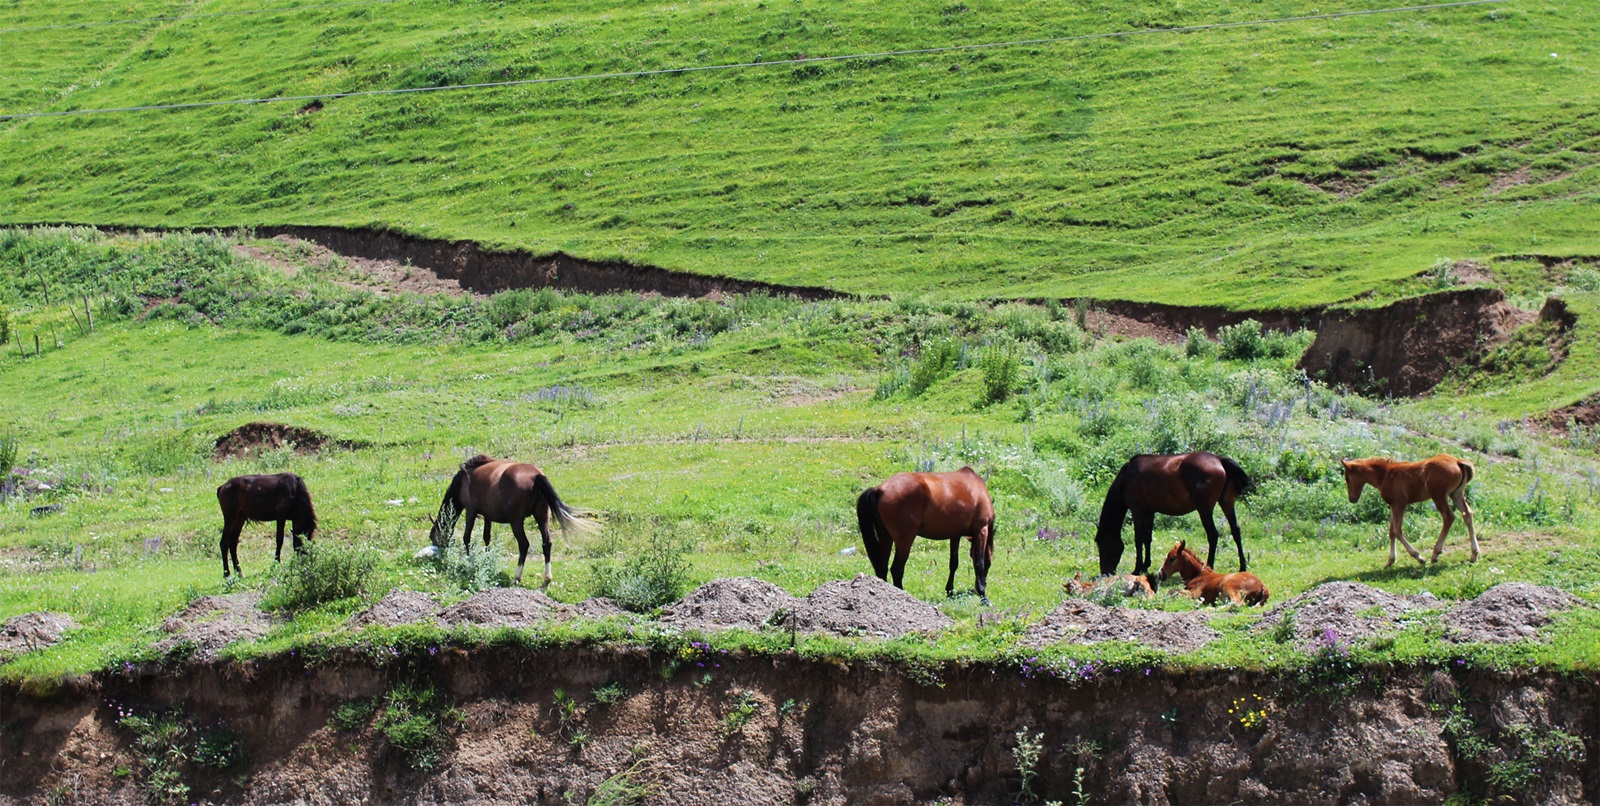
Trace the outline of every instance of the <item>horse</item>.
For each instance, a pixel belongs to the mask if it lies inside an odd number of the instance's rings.
[[[903,589],[903,571],[915,537],[950,541],[949,575],[946,587],[947,596],[953,596],[961,538],[970,537],[976,593],[985,606],[990,603],[986,593],[987,574],[992,563],[995,522],[993,503],[983,479],[968,466],[957,471],[941,473],[900,473],[859,495],[857,505],[858,520],[867,554],[879,579],[889,580],[891,544],[893,548],[893,585]]]
[[[1449,506],[1452,502],[1467,523],[1471,552],[1469,563],[1476,563],[1480,551],[1473,523],[1473,512],[1465,498],[1465,489],[1474,477],[1474,465],[1444,453],[1419,462],[1398,462],[1383,458],[1351,460],[1341,459],[1350,502],[1357,503],[1366,484],[1374,486],[1391,509],[1389,558],[1384,568],[1392,567],[1396,558],[1395,543],[1397,539],[1414,559],[1425,565],[1419,553],[1406,539],[1403,533],[1404,512],[1408,505],[1431,500],[1440,514],[1443,523],[1441,532],[1432,552],[1431,562],[1437,563],[1455,518]]]
[[[304,481],[295,473],[284,473],[273,475],[245,475],[232,478],[217,488],[217,495],[224,522],[220,546],[225,580],[230,576],[229,559],[231,554],[233,566],[232,571],[242,577],[237,551],[240,534],[246,521],[276,521],[276,548],[275,561],[281,562],[285,522],[290,521],[294,550],[302,551],[302,536],[309,541],[317,527],[317,521],[310,495]]]
[[[1063,583],[1063,589],[1071,596],[1084,596],[1097,589],[1111,589],[1120,595],[1130,597],[1134,596],[1153,597],[1159,587],[1159,582],[1155,577],[1148,575],[1127,575],[1120,577],[1100,577],[1084,580],[1081,572],[1076,572],[1071,580]]]
[[[1234,604],[1262,605],[1269,599],[1269,591],[1256,575],[1243,571],[1223,575],[1200,563],[1198,557],[1186,547],[1186,541],[1180,541],[1167,555],[1159,573],[1159,579],[1164,580],[1176,573],[1183,579],[1186,591],[1207,605],[1213,604],[1220,595],[1224,595]]]
[[[1134,524],[1136,555],[1134,575],[1146,575],[1152,562],[1151,551],[1154,517],[1157,513],[1175,516],[1197,511],[1210,542],[1208,565],[1214,563],[1219,534],[1211,511],[1220,504],[1238,551],[1240,571],[1248,570],[1234,507],[1235,499],[1249,490],[1253,484],[1235,461],[1205,451],[1174,455],[1135,455],[1122,467],[1108,489],[1099,519],[1096,536],[1101,575],[1114,576],[1124,550],[1121,533],[1125,515],[1131,510]]]
[[[430,538],[433,545],[443,547],[453,531],[456,511],[466,514],[463,548],[469,552],[475,520],[481,515],[484,519],[483,544],[489,546],[492,523],[508,523],[518,543],[519,552],[515,583],[520,585],[530,544],[525,532],[524,522],[530,516],[534,518],[541,534],[544,563],[543,588],[552,582],[549,518],[553,513],[564,532],[592,530],[595,523],[563,502],[543,472],[532,464],[493,459],[480,454],[463,463],[447,488],[440,506],[440,517],[434,518]]]

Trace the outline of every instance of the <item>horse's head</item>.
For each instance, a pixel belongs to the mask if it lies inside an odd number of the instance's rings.
[[[1353,504],[1358,503],[1365,484],[1359,473],[1352,473],[1353,469],[1357,467],[1354,463],[1347,459],[1340,459],[1341,465],[1346,483],[1349,501]]]
[[[1168,552],[1157,576],[1159,580],[1166,580],[1174,574],[1181,574],[1184,566],[1183,555],[1187,553],[1186,541],[1181,541]]]

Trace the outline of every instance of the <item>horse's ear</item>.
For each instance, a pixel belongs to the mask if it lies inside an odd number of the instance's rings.
[[[1180,552],[1186,548],[1186,540],[1181,540],[1177,547]]]

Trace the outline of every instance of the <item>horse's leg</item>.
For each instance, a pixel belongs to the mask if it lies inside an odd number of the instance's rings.
[[[229,561],[229,550],[233,548],[235,568],[237,565],[237,559],[236,548],[239,536],[243,523],[242,519],[237,521],[225,520],[221,536],[220,547],[221,558],[225,579],[230,576]]]
[[[1430,562],[1437,563],[1443,549],[1448,534],[1453,524],[1455,517],[1451,510],[1448,495],[1435,496],[1433,502],[1441,517],[1442,523],[1441,533],[1432,551]]]
[[[1239,562],[1239,571],[1248,571],[1245,554],[1242,547],[1242,538],[1240,529],[1238,525],[1233,501],[1226,497],[1220,501],[1221,509],[1230,528],[1231,535],[1236,545]]]
[[[239,538],[241,529],[235,531],[229,543],[229,552],[231,556],[234,568],[235,575],[242,578],[242,570],[239,563],[238,552]]]
[[[1215,568],[1215,554],[1219,537],[1219,533],[1214,520],[1214,514],[1211,507],[1202,507],[1196,510],[1208,539],[1209,545],[1207,560],[1207,567]]]
[[[987,606],[990,602],[986,594],[986,587],[987,575],[992,559],[992,550],[993,532],[991,524],[980,528],[979,533],[972,541],[971,553],[975,574],[975,591],[979,597],[981,603]]]
[[[486,518],[484,519],[483,536],[483,544],[486,549],[490,546],[490,536],[492,523]]]
[[[541,535],[544,564],[543,586],[547,587],[553,580],[551,561],[552,547],[552,541],[549,526],[549,512],[546,506],[537,506],[533,514]]]
[[[893,584],[898,588],[903,589],[903,576],[905,567],[909,557],[910,550],[915,538],[914,533],[903,536],[894,533],[895,543],[895,548],[893,560],[890,568]]]
[[[275,562],[281,562],[281,550],[283,546],[284,538],[285,521],[281,519],[276,521],[276,541]]]
[[[465,529],[463,537],[463,544],[465,552],[470,553],[471,540],[471,536],[474,526],[474,522],[477,517],[477,513],[474,508],[468,507],[464,513]],[[487,527],[487,518],[485,521]]]
[[[525,524],[521,521],[514,520],[509,523],[518,544],[518,561],[517,568],[514,578],[514,585],[521,585],[523,570],[530,543],[525,533]]]
[[[1146,574],[1152,561],[1151,555],[1153,536],[1154,510],[1144,509],[1133,509],[1133,522],[1135,533],[1136,561],[1133,573],[1141,576]]]
[[[1476,538],[1473,520],[1473,512],[1465,498],[1464,488],[1455,491],[1452,495],[1452,500],[1465,522],[1469,533],[1469,539],[1471,551],[1469,562],[1475,563],[1478,557],[1479,549],[1478,542]]]
[[[1410,556],[1424,566],[1426,562],[1421,558],[1420,553],[1409,543],[1403,532],[1403,522],[1406,504],[1391,504],[1391,521],[1390,528],[1391,538],[1390,561],[1386,568],[1392,565],[1395,557],[1394,544],[1396,539]]]
[[[947,598],[954,597],[954,580],[959,564],[959,551],[962,537],[958,536],[950,540],[949,576],[947,580],[946,590]]]

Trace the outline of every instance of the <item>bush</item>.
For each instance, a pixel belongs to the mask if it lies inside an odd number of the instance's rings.
[[[322,545],[311,541],[300,551],[292,552],[289,561],[278,568],[274,587],[263,602],[263,606],[272,609],[303,610],[323,604],[368,593],[375,572],[376,560],[371,552]]]
[[[926,345],[912,365],[910,379],[907,389],[912,397],[919,396],[939,380],[961,368],[964,347],[951,340],[941,340]]]
[[[1217,345],[1213,342],[1202,328],[1192,327],[1187,330],[1185,341],[1185,355],[1190,358],[1209,357],[1216,354]]]
[[[1246,319],[1238,324],[1221,328],[1218,332],[1221,358],[1237,360],[1252,360],[1265,354],[1265,343],[1261,323],[1253,319]]]
[[[981,360],[981,366],[983,377],[983,395],[979,405],[1002,402],[1009,397],[1016,386],[1020,375],[1020,364],[1015,346],[1009,343],[991,345],[985,352]]]
[[[387,693],[383,711],[376,722],[376,728],[389,746],[401,752],[412,769],[423,772],[429,772],[437,767],[450,740],[448,725],[461,723],[463,717],[460,712],[443,701],[434,689],[400,686]]]
[[[509,574],[501,570],[505,557],[498,548],[491,546],[469,552],[458,545],[446,544],[433,558],[436,571],[462,591],[473,593],[492,588],[508,586],[511,582]]]
[[[611,559],[597,560],[591,567],[590,591],[592,596],[608,597],[627,609],[637,612],[647,612],[675,601],[688,590],[690,566],[686,558],[689,548],[688,542],[675,540],[662,531],[653,534],[645,552],[619,565]]]

